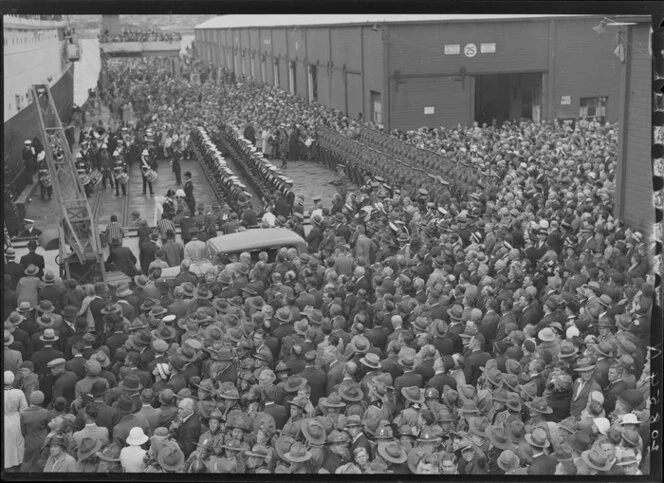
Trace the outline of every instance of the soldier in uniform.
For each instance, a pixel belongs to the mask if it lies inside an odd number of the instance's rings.
[[[28,184],[32,184],[33,180],[33,176],[35,169],[36,159],[36,155],[33,147],[32,146],[32,141],[28,139],[24,143],[24,147],[22,153],[25,168],[27,175]]]
[[[111,160],[108,152],[108,148],[107,144],[103,144],[100,151],[98,155],[98,168],[101,172],[103,177],[102,180],[102,185],[105,190],[107,181],[107,179],[109,183],[112,190],[114,188],[114,184],[113,177],[111,174]]]
[[[123,196],[127,196],[128,170],[123,154],[118,150],[116,150],[113,155],[114,159],[113,171],[115,180],[115,195],[119,197],[119,189],[121,185]]]
[[[150,159],[150,155],[147,149],[143,149],[141,156],[141,169],[143,184],[143,194],[146,194],[146,187],[149,186],[150,194],[154,194],[153,186],[146,176],[151,169],[156,171],[157,167],[156,161],[154,158]]]
[[[82,181],[83,182],[84,177],[88,174],[89,170],[88,165],[80,151],[76,156],[75,166],[78,174]],[[84,189],[87,197],[90,197],[91,193],[91,185],[84,182]]]
[[[52,181],[49,174],[44,152],[43,150],[37,158],[40,186],[40,197],[43,202],[47,194],[50,201],[53,193]]]
[[[184,189],[185,195],[185,200],[189,208],[189,210],[192,216],[197,212],[195,211],[196,205],[193,191],[194,189],[192,179],[192,175],[190,171],[184,173],[185,179]]]

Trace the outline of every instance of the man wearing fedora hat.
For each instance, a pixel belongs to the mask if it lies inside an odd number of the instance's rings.
[[[57,313],[61,312],[62,308],[65,304],[65,294],[64,287],[55,284],[56,280],[54,273],[50,270],[46,270],[44,273],[42,280],[43,280],[38,292],[40,300],[49,300],[54,306]]]
[[[79,431],[73,433],[73,437],[78,447],[80,447],[82,441],[87,438],[91,438],[102,443],[105,446],[109,441],[109,429],[106,427],[97,425],[96,421],[99,417],[100,409],[97,404],[89,404],[82,410],[85,426]],[[97,390],[101,389],[101,385],[97,385]],[[94,394],[88,395],[94,397]]]
[[[415,363],[412,355],[406,354],[398,359],[398,365],[403,369],[403,374],[394,380],[394,386],[396,394],[401,394],[403,388],[415,386],[419,388],[424,386],[424,380],[421,374],[415,372]]]
[[[551,446],[546,432],[544,429],[537,427],[530,433],[525,435],[525,439],[532,449],[532,460],[527,474],[536,475],[553,475],[559,460],[554,456],[547,453],[548,448]]]
[[[50,376],[44,376],[40,383],[40,388],[45,395],[45,403],[47,404],[61,397],[64,398],[70,405],[75,399],[75,387],[79,377],[73,372],[66,370],[65,366],[66,360],[61,357],[52,360],[48,362],[47,367],[50,372]]]
[[[595,365],[591,359],[587,358],[582,358],[577,361],[577,365],[573,370],[580,375],[574,382],[572,390],[572,400],[570,404],[570,414],[575,417],[579,418],[588,401],[589,395],[594,391],[602,392],[600,385],[593,377]]]
[[[32,307],[36,307],[39,301],[39,297],[38,292],[41,281],[40,280],[39,268],[33,264],[28,264],[25,269],[24,274],[18,281],[16,289],[17,295],[17,304],[20,304],[27,301]]]
[[[46,376],[48,369],[47,364],[54,359],[64,358],[65,354],[53,347],[58,342],[59,338],[53,328],[48,327],[43,329],[43,332],[38,336],[38,340],[42,342],[42,348],[39,350],[33,353],[30,359],[33,363],[35,367],[35,373],[42,379]]]

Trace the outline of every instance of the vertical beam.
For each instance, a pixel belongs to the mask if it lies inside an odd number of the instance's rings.
[[[389,38],[388,23],[383,23],[381,28],[383,44],[383,88],[384,92],[382,97],[383,121],[384,128],[389,132],[392,126],[391,113],[390,90],[390,59]]]
[[[628,128],[630,121],[629,117],[630,109],[630,98],[629,93],[631,81],[631,65],[632,59],[631,50],[633,29],[627,26],[625,46],[624,51],[625,59],[624,63],[618,63],[619,67],[622,71],[620,76],[619,91],[619,131],[620,132],[619,141],[618,157],[616,171],[616,186],[614,212],[614,217],[623,220],[625,215],[626,195],[627,179],[626,181],[627,167],[627,152],[629,133]],[[618,26],[619,37],[625,32],[624,27]]]
[[[548,72],[546,76],[546,86],[547,90],[542,92],[542,97],[546,96],[547,100],[547,107],[546,111],[542,106],[542,112],[541,119],[553,120],[556,116],[556,109],[555,74],[555,60],[556,28],[556,23],[555,19],[551,19],[548,23]],[[544,90],[545,80],[543,77],[542,82],[542,88]]]
[[[366,100],[365,77],[365,62],[364,43],[364,39],[365,27],[359,26],[360,37],[361,59],[360,76],[361,74],[361,87],[362,91],[361,95],[362,105],[362,113],[363,121],[366,121]]]
[[[328,40],[329,58],[328,67],[327,65],[328,71],[328,93],[329,107],[333,106],[332,90],[333,78],[334,74],[332,52],[333,54],[332,43],[332,39],[331,28],[332,27],[328,26]]]
[[[290,82],[290,54],[288,34],[288,28],[284,28],[284,34],[286,50],[286,69],[287,87],[286,92],[290,92],[291,87]]]

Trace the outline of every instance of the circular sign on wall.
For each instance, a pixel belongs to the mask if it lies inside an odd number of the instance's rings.
[[[465,56],[470,58],[474,57],[477,53],[477,46],[473,43],[467,43],[464,48],[464,52]]]

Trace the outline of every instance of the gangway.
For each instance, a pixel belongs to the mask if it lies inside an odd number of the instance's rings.
[[[85,191],[77,172],[74,159],[61,122],[60,117],[47,84],[32,85],[31,92],[39,123],[39,132],[45,152],[45,157],[60,217],[58,228],[59,238],[59,261],[62,277],[86,282],[107,281],[100,238],[92,214]]]

